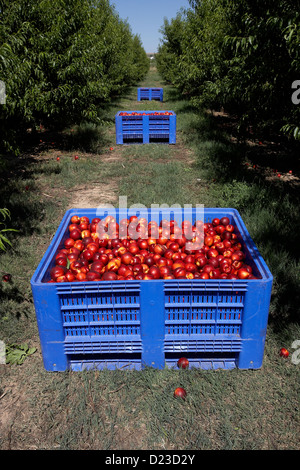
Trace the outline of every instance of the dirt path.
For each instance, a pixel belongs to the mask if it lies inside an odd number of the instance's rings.
[[[102,163],[109,169],[110,166],[120,165],[120,169],[125,169],[127,164],[137,164],[137,172],[140,165],[145,166],[150,162],[149,153],[151,156],[151,148],[155,150],[156,155],[154,163],[183,162],[187,167],[195,162],[195,156],[191,150],[185,146],[182,132],[176,132],[176,145],[156,144],[138,144],[116,145],[115,140],[115,128],[108,130],[111,141],[111,146],[109,151],[98,156]],[[118,202],[119,186],[122,176],[118,177],[109,177],[105,183],[89,185],[83,185],[77,186],[71,191],[72,197],[67,208],[87,208],[104,207],[108,204],[116,205]],[[125,109],[138,109],[142,106],[147,110],[147,105],[154,106],[151,102],[141,104],[137,102],[133,95],[131,100],[126,102]],[[171,105],[167,102],[157,102],[157,109],[169,109]]]

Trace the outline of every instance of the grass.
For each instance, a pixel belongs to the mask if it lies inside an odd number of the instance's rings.
[[[7,343],[27,343],[39,350],[26,359],[22,366],[0,365],[0,449],[95,449],[112,450],[125,449],[190,450],[299,449],[299,365],[292,363],[292,342],[300,337],[298,316],[299,294],[299,251],[298,246],[299,220],[298,163],[289,144],[284,142],[278,146],[259,137],[246,140],[236,139],[234,120],[227,116],[217,117],[204,111],[198,112],[170,86],[163,83],[153,68],[141,86],[164,86],[164,102],[137,103],[136,88],[129,90],[126,96],[111,105],[101,126],[95,127],[87,124],[67,130],[62,134],[50,135],[46,132],[33,138],[30,149],[18,159],[4,161],[0,193],[0,207],[8,207],[12,215],[11,226],[20,230],[12,237],[13,247],[0,255],[0,269],[13,275],[11,284],[1,283],[0,326],[2,339]],[[49,373],[44,370],[30,286],[30,279],[50,241],[66,209],[72,205],[73,198],[96,185],[108,187],[110,181],[117,181],[115,197],[127,195],[129,204],[204,204],[209,207],[236,207],[240,212],[250,233],[274,275],[274,281],[263,367],[256,371],[205,371],[199,370],[177,371],[146,369],[142,371],[104,371]],[[177,142],[175,146],[150,144],[115,147],[114,114],[118,109],[173,109],[177,115]],[[189,392],[186,401],[175,400],[172,392],[181,384]],[[290,357],[285,360],[277,354],[282,345],[290,349]],[[285,178],[274,177],[272,170],[273,162]],[[288,169],[293,169],[293,179],[288,176]]]

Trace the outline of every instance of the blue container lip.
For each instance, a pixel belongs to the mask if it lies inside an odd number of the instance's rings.
[[[196,279],[190,280],[168,280],[160,279],[156,280],[108,281],[93,281],[70,283],[51,283],[43,282],[51,263],[60,246],[62,246],[63,238],[70,224],[70,220],[73,215],[86,216],[91,219],[95,217],[105,217],[108,215],[114,215],[118,219],[136,215],[141,217],[148,214],[148,221],[154,217],[155,220],[160,220],[171,214],[170,219],[185,216],[185,220],[191,220],[196,213],[196,208],[180,208],[176,207],[164,208],[138,208],[118,209],[106,207],[98,208],[74,208],[67,210],[56,232],[33,275],[30,282],[32,286],[39,285],[46,286],[52,288],[59,288],[67,285],[73,288],[82,288],[102,285],[107,286],[113,286],[117,288],[121,283],[130,286],[142,282],[151,282],[166,283],[166,285],[176,285],[179,289],[187,285],[204,286],[208,287],[224,285],[225,286],[247,286],[248,282],[255,283],[259,283],[267,281],[272,281],[273,277],[267,265],[253,241],[238,211],[233,208],[204,208],[204,219],[209,216],[210,218],[228,216],[237,228],[252,259],[258,269],[261,276],[261,279],[245,280],[217,279],[205,280]]]
[[[154,115],[153,113],[157,112],[161,114],[166,112],[171,113],[172,113],[171,116],[176,116],[176,113],[172,110],[126,110],[122,111],[118,111],[115,117],[138,117],[143,117],[141,116],[131,116],[128,114],[129,115],[120,116],[120,113],[144,113],[148,115]],[[167,117],[168,117],[168,115],[164,116]]]

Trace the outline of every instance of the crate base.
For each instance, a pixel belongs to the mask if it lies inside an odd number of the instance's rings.
[[[163,101],[158,97],[159,98],[153,97],[151,99],[146,97],[142,97],[137,101]]]
[[[141,354],[119,354],[114,357],[110,354],[94,354],[92,355],[85,355],[69,356],[68,361],[70,370],[74,371],[93,370],[142,370],[146,367],[152,367],[142,363]],[[227,370],[231,370],[237,368],[238,354],[212,353],[202,353],[204,352],[192,353],[187,351],[183,351],[180,353],[165,353],[165,363],[161,365],[161,369],[165,368],[168,369],[178,370],[177,360],[182,357],[187,357],[189,361],[189,369],[216,370],[220,369]]]
[[[124,360],[113,360],[97,361],[95,358],[90,360],[71,360],[70,363],[69,370],[76,372],[87,370],[136,370],[140,371],[144,368],[139,360],[132,360],[128,361]],[[237,368],[236,361],[229,359],[224,359],[221,358],[217,359],[189,359],[189,369],[214,370],[232,370]],[[177,361],[171,360],[166,360],[165,367],[167,369],[178,370]]]
[[[189,364],[189,369],[195,368],[205,370],[215,370],[219,369],[230,370],[237,368],[237,361],[238,357],[236,354],[212,353],[206,354],[202,352],[197,353],[193,353],[182,351],[180,354],[176,353],[165,353],[165,359],[166,367],[169,369],[178,369],[177,362],[182,356],[188,358]]]

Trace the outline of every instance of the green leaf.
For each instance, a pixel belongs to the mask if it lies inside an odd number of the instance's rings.
[[[37,350],[37,348],[33,347],[31,348],[29,348],[27,352],[27,355],[30,355],[36,352]]]
[[[0,233],[0,242],[3,241],[11,246],[12,246],[10,241],[5,237],[3,236],[1,232]]]
[[[24,343],[20,345],[14,344],[10,344],[6,346],[6,362],[9,364],[16,364],[20,365],[24,363],[25,359],[30,355],[37,351],[35,347],[31,348],[29,348],[27,343]]]

